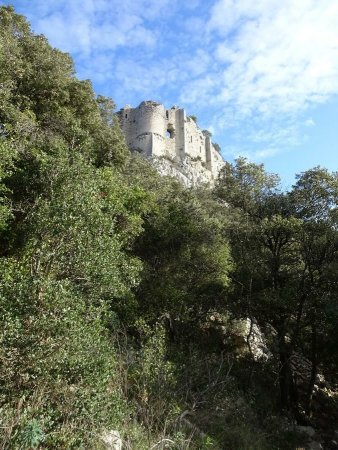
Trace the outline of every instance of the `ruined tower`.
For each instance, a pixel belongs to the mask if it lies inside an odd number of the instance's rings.
[[[195,184],[199,182],[213,183],[224,163],[223,158],[211,142],[210,135],[199,128],[194,120],[186,115],[185,110],[174,106],[167,110],[162,104],[152,101],[142,101],[138,107],[125,106],[117,113],[127,144],[130,149],[155,158],[165,160],[170,163],[173,170],[175,169],[182,173],[188,180],[186,184]]]

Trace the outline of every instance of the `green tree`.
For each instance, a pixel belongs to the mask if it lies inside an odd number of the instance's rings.
[[[111,334],[127,316],[133,321],[135,306],[133,290],[139,281],[142,262],[131,251],[135,239],[142,231],[143,216],[148,209],[149,195],[140,187],[127,184],[118,170],[125,162],[126,148],[113,113],[114,103],[102,97],[96,98],[89,82],[76,80],[71,58],[50,46],[44,37],[34,35],[23,17],[16,14],[11,7],[0,7],[0,16],[0,123],[0,338],[1,346],[0,403],[2,410],[2,448],[36,445],[43,435],[45,448],[91,448],[97,432],[122,420],[128,412],[118,380],[115,352],[111,342]]]
[[[80,153],[71,160],[61,152],[60,156],[45,158],[42,175],[47,180],[44,193],[39,195],[25,219],[24,241],[12,257],[2,257],[0,277],[1,364],[1,403],[16,409],[20,403],[20,419],[14,430],[19,439],[21,427],[25,427],[26,416],[30,419],[45,417],[44,427],[47,448],[54,448],[64,441],[67,448],[79,448],[80,443],[91,442],[92,436],[85,431],[86,427],[98,429],[123,419],[123,398],[119,386],[115,384],[116,370],[115,354],[108,334],[118,327],[121,321],[132,320],[135,314],[132,290],[139,281],[141,261],[129,252],[135,238],[141,232],[142,216],[146,209],[148,194],[136,187],[128,187],[112,168],[95,168]],[[68,436],[70,423],[80,431]]]
[[[175,323],[189,323],[197,325],[206,316],[207,312],[218,308],[223,310],[225,306],[223,294],[229,284],[228,273],[232,266],[227,240],[223,232],[222,215],[218,212],[219,206],[204,190],[196,192],[185,188],[175,180],[157,175],[152,169],[145,166],[140,172],[139,157],[128,165],[128,170],[133,181],[135,171],[142,174],[137,176],[139,181],[153,196],[154,206],[144,219],[144,231],[137,240],[134,248],[136,253],[145,264],[142,280],[137,290],[137,295],[142,313],[147,320],[154,322],[166,316],[173,327]]]
[[[302,228],[299,243],[301,257],[304,269],[302,280],[302,301],[299,306],[297,318],[297,332],[302,334],[302,338],[308,342],[306,352],[312,364],[311,378],[307,389],[306,402],[306,411],[311,415],[311,402],[319,364],[325,370],[325,363],[338,355],[331,349],[327,351],[332,334],[332,325],[337,314],[337,302],[338,286],[336,276],[338,257],[338,177],[337,173],[330,173],[325,169],[317,167],[298,175],[297,182],[290,193],[291,201],[295,211],[295,215],[302,220]],[[303,326],[300,325],[302,313],[303,317]]]
[[[73,63],[70,56],[51,47],[43,36],[38,36],[32,33],[24,17],[16,14],[12,7],[0,7],[0,82],[3,88],[0,93],[1,153],[3,160],[0,171],[1,181],[1,214],[5,216],[7,225],[6,234],[0,234],[1,251],[6,253],[23,241],[22,228],[27,212],[31,209],[41,192],[45,191],[44,165],[49,156],[58,155],[61,150],[71,158],[79,153],[97,167],[110,166],[120,167],[124,163],[127,152],[117,121],[113,115],[114,105],[112,101],[101,96],[96,98],[89,80],[80,81],[75,77]],[[10,171],[3,172],[2,165],[10,166],[10,160],[13,164]]]
[[[327,309],[338,291],[332,275],[332,270],[336,263],[336,204],[337,198],[336,175],[319,169],[314,169],[301,175],[296,185],[290,193],[282,193],[278,190],[277,177],[266,174],[263,167],[239,159],[235,165],[227,164],[216,190],[217,195],[226,201],[233,216],[233,222],[229,231],[233,257],[236,263],[236,269],[232,276],[236,288],[234,292],[234,307],[238,314],[255,318],[267,330],[269,325],[276,332],[279,366],[279,379],[281,404],[282,408],[296,410],[299,399],[295,380],[291,365],[292,356],[294,351],[302,352],[311,359],[313,369],[312,376],[307,389],[307,398],[304,402],[308,413],[319,361],[319,347],[318,330],[323,330],[322,337],[326,332]]]

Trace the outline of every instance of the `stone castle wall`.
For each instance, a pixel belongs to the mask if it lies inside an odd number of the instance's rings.
[[[183,173],[185,179],[191,178],[190,185],[196,184],[196,180],[201,180],[212,184],[217,177],[220,170],[224,166],[224,161],[222,157],[212,144],[208,135],[203,133],[192,118],[186,116],[185,110],[174,106],[170,109],[166,109],[163,105],[152,101],[145,101],[135,108],[126,106],[117,113],[127,144],[130,149],[155,158],[166,158],[174,166],[172,172],[181,171],[188,167],[187,163],[194,168],[194,175]]]

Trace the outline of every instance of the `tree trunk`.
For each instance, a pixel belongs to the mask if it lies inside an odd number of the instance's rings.
[[[292,350],[290,346],[286,341],[284,327],[277,329],[278,334],[279,356],[280,365],[279,372],[280,399],[281,405],[281,409],[288,410],[294,410],[298,402],[298,396],[297,387],[293,379],[291,365],[291,356]]]
[[[288,365],[289,367],[288,354],[285,339],[285,334],[282,329],[278,329],[278,336],[279,358],[280,362],[279,375],[280,399],[281,405],[281,409],[289,410],[290,406],[290,399],[289,378],[289,374]]]
[[[312,411],[312,403],[314,387],[317,375],[318,366],[317,349],[317,333],[316,326],[312,324],[311,337],[311,374],[307,390],[305,410],[307,415],[311,417]]]

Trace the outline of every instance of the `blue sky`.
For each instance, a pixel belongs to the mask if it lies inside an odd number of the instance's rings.
[[[169,0],[53,0],[14,0],[10,3],[21,13],[28,17],[34,31],[46,35],[52,45],[70,53],[74,59],[78,77],[91,79],[96,92],[112,97],[119,108],[127,104],[137,106],[140,101],[147,99],[157,100],[169,107],[175,104],[184,107],[188,113],[196,115],[202,128],[209,128],[213,134],[213,140],[221,145],[224,158],[232,161],[237,155],[243,155],[256,162],[264,163],[268,171],[279,173],[285,188],[290,187],[294,181],[294,175],[318,164],[335,171],[338,167],[338,0]],[[1,5],[9,4],[0,0]]]

